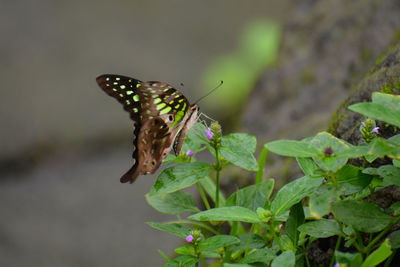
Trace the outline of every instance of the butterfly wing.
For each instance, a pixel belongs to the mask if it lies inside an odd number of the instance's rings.
[[[179,155],[180,152],[182,148],[186,134],[187,131],[196,123],[198,116],[198,109],[197,105],[193,105],[190,109],[190,112],[187,119],[184,122],[182,129],[178,132],[174,141],[173,147],[175,154],[175,155]]]
[[[143,122],[137,141],[138,149],[138,165],[134,164],[130,170],[122,176],[121,181],[123,183],[128,182],[134,182],[138,175],[143,174],[150,174],[155,172],[158,168],[167,154],[172,142],[170,134],[168,132],[168,125],[161,117],[156,117],[154,118]]]
[[[154,173],[161,163],[169,151],[176,136],[181,130],[187,119],[190,104],[181,92],[166,83],[158,82],[154,81],[144,82],[126,76],[106,74],[99,76],[96,80],[99,86],[109,95],[118,100],[129,114],[134,123],[134,135],[133,140],[134,150],[132,155],[134,162],[130,170],[121,178],[121,182],[133,182],[139,174],[143,174]]]

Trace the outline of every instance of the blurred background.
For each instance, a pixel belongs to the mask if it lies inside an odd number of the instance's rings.
[[[116,101],[103,93],[94,81],[97,76],[104,73],[127,75],[142,80],[159,80],[178,87],[192,103],[224,80],[224,85],[200,103],[201,111],[222,123],[224,134],[234,131],[241,131],[255,135],[259,146],[268,141],[285,138],[300,139],[329,128],[333,133],[340,117],[332,116],[339,105],[358,88],[363,78],[375,79],[367,74],[372,69],[383,68],[392,61],[383,59],[400,40],[400,2],[396,0],[301,0],[239,0],[199,1],[177,0],[57,1],[4,1],[0,1],[0,141],[0,266],[161,266],[164,261],[156,249],[161,249],[167,256],[173,256],[173,250],[182,240],[151,228],[144,223],[150,221],[164,222],[175,218],[155,212],[145,201],[144,197],[155,180],[155,175],[142,176],[132,185],[120,184],[119,178],[132,164],[132,122]],[[268,155],[265,176],[275,178],[278,185],[299,175],[293,161]],[[245,183],[243,177],[254,178],[235,169],[227,172],[220,182],[234,190]],[[376,88],[388,81],[383,79],[375,82]]]
[[[119,104],[102,92],[95,82],[97,76],[104,73],[128,75],[141,80],[159,80],[177,87],[193,102],[224,80],[224,85],[214,94],[202,101],[201,108],[208,116],[220,120],[227,132],[237,127],[247,98],[262,72],[276,61],[281,38],[281,26],[286,18],[290,7],[288,0],[254,0],[250,2],[237,0],[203,1],[164,0],[70,1],[1,1],[0,6],[0,97],[0,215],[0,266],[162,266],[163,260],[156,250],[160,249],[168,255],[173,255],[173,248],[182,241],[170,235],[153,229],[146,225],[145,221],[166,221],[172,218],[158,213],[145,203],[145,197],[156,176],[142,176],[132,185],[120,184],[119,178],[131,165],[131,141],[132,123]]]

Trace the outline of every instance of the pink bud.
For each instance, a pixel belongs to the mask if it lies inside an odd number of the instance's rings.
[[[208,139],[211,140],[213,138],[214,134],[210,128],[207,128],[206,133]]]
[[[186,242],[188,242],[189,243],[193,241],[193,237],[190,233],[186,238]]]

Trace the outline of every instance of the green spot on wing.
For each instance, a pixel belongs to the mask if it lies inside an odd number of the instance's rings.
[[[125,89],[126,86],[125,85],[121,85],[120,87],[121,89]]]
[[[136,114],[138,112],[138,108],[133,108],[133,110]]]
[[[126,92],[128,96],[129,95],[134,94],[132,93],[134,92],[130,90]]]
[[[166,107],[162,110],[160,111],[160,115],[166,114],[170,112],[172,109],[172,108],[168,106]]]
[[[167,105],[165,103],[161,103],[157,105],[156,108],[158,110],[164,109],[163,108]]]
[[[161,102],[162,101],[161,98],[157,98],[154,100],[154,104],[157,104]]]
[[[136,93],[133,97],[133,99],[136,103],[137,102],[139,101],[139,97]]]

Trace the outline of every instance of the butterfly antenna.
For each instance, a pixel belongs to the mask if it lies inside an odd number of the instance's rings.
[[[194,102],[194,104],[196,104],[206,97],[208,96],[215,91],[223,84],[223,79],[222,81],[221,79],[220,84],[210,91],[205,95],[201,97],[201,98]]]

